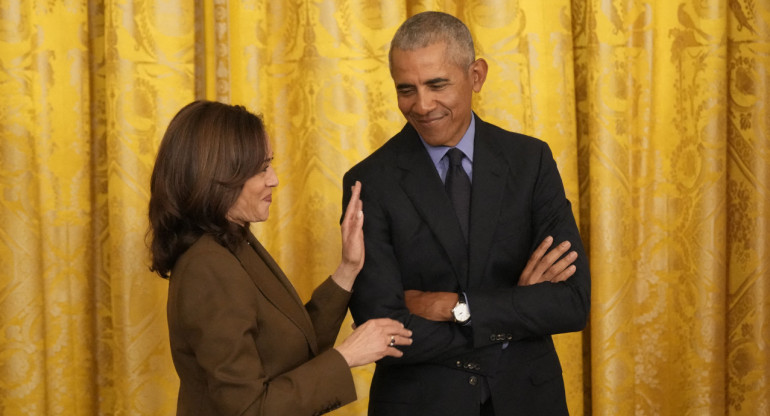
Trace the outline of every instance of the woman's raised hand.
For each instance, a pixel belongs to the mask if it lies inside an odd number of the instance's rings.
[[[341,287],[348,291],[352,290],[353,282],[363,266],[364,262],[365,252],[363,234],[362,228],[364,219],[363,215],[362,204],[360,197],[362,185],[357,180],[352,188],[352,194],[347,206],[341,226],[342,242],[342,259],[336,270],[332,275],[333,280]]]

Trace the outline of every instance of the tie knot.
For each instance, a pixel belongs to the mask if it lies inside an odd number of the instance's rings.
[[[447,154],[449,161],[450,166],[461,166],[461,162],[464,155],[464,154],[460,149],[456,148],[452,148],[447,151]]]

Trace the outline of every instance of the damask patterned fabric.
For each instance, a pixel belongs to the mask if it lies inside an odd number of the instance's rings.
[[[386,1],[322,0],[165,1],[3,0],[0,4],[0,394],[3,415],[174,415],[178,379],[170,361],[165,313],[167,282],[151,274],[145,240],[149,179],[157,146],[171,116],[196,97],[241,104],[264,116],[274,148],[279,181],[269,221],[252,227],[287,273],[305,300],[338,263],[342,174],[403,126],[387,64],[388,42],[406,16],[430,9],[451,12],[467,23],[475,37],[477,53],[491,65],[488,80],[473,105],[484,120],[546,140],[554,151],[590,257],[594,289],[591,323],[584,332],[557,336],[571,415],[770,415],[770,57],[770,2],[757,0],[551,0]],[[364,416],[371,366],[354,370],[361,399],[333,414]]]

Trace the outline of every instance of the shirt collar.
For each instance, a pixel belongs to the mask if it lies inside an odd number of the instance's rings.
[[[469,126],[465,133],[458,144],[455,147],[461,150],[470,161],[473,162],[473,155],[475,135],[475,114],[471,113],[471,121]],[[420,139],[427,151],[435,166],[438,165],[439,162],[450,148],[450,146],[431,146],[424,141],[421,136]]]

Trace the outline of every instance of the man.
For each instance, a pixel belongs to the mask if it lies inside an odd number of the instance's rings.
[[[481,90],[489,68],[483,59],[475,59],[472,38],[464,23],[445,13],[425,12],[408,19],[396,32],[390,48],[390,69],[397,91],[399,108],[408,122],[402,131],[344,175],[345,190],[357,180],[362,181],[366,254],[365,264],[355,284],[350,307],[356,323],[383,316],[402,321],[413,333],[413,345],[403,348],[404,356],[399,361],[386,358],[378,362],[370,388],[369,415],[417,416],[530,415],[567,415],[561,367],[550,335],[581,330],[587,322],[590,300],[590,281],[587,261],[575,221],[550,149],[541,140],[505,131],[482,120],[471,111],[472,94]],[[552,241],[563,242],[547,253]]]

